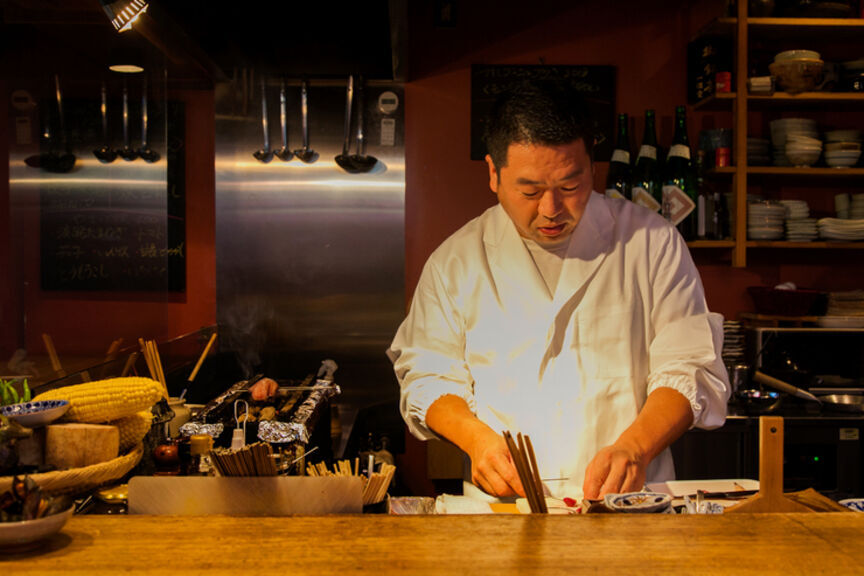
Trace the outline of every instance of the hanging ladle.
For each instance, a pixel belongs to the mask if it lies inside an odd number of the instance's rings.
[[[142,93],[142,107],[141,112],[142,124],[141,147],[138,151],[139,156],[148,163],[156,163],[160,158],[160,154],[149,146],[148,115],[148,95],[147,97],[148,88],[147,77],[144,75]]]
[[[29,157],[24,161],[28,166],[37,167],[49,172],[60,173],[65,173],[69,172],[74,168],[76,161],[76,156],[69,151],[66,134],[61,91],[59,81],[59,76],[55,74],[54,78],[60,128],[61,148],[62,152],[58,154],[54,152],[53,147],[54,142],[50,130],[50,118],[46,119],[46,129],[45,134],[49,148],[49,152]]]
[[[118,152],[120,157],[127,161],[134,161],[138,156],[138,152],[130,146],[129,127],[129,115],[128,92],[127,81],[124,78],[123,85],[122,114],[123,126],[123,146]]]
[[[363,86],[362,76],[358,83],[358,103],[356,145],[356,154],[351,155],[349,159],[354,168],[354,172],[359,173],[370,172],[377,162],[377,159],[373,156],[365,154],[364,128],[363,115],[364,109]]]
[[[105,82],[103,82],[101,88],[101,111],[103,139],[103,146],[93,151],[94,156],[102,163],[111,163],[116,159],[117,153],[110,146],[108,126],[107,105],[107,91]]]
[[[346,96],[346,104],[343,148],[341,154],[335,157],[335,162],[344,170],[351,173],[355,172],[353,163],[350,158],[349,152],[351,128],[351,118],[353,95],[353,76],[349,75]]]
[[[273,157],[273,152],[270,147],[267,112],[266,85],[264,78],[262,76],[261,85],[262,117],[262,126],[264,138],[264,147],[253,153],[253,155],[259,162],[266,163],[271,161]]]
[[[290,161],[294,155],[292,151],[288,149],[287,132],[287,105],[285,88],[285,84],[283,80],[280,91],[280,124],[281,128],[282,144],[281,148],[275,151],[274,153],[276,157],[283,161]]]
[[[294,155],[301,161],[305,163],[311,163],[317,161],[318,155],[314,150],[309,148],[308,137],[308,115],[307,92],[307,83],[304,79],[301,84],[301,108],[302,140],[303,144],[302,148],[295,150]]]

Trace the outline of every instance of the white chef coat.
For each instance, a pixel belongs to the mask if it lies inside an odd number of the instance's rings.
[[[388,351],[401,387],[401,412],[411,432],[422,440],[436,437],[424,421],[428,407],[446,393],[463,397],[478,417],[496,431],[523,432],[531,437],[542,478],[566,478],[555,496],[580,496],[586,467],[600,449],[613,443],[634,420],[649,394],[658,387],[670,387],[682,393],[692,405],[694,426],[711,429],[724,424],[730,388],[722,358],[722,316],[708,312],[701,281],[682,236],[660,216],[629,201],[608,198],[594,192],[571,238],[557,287],[551,295],[516,228],[500,205],[490,208],[445,240],[427,260],[407,315]],[[668,448],[647,467],[648,482],[675,478],[671,455]]]

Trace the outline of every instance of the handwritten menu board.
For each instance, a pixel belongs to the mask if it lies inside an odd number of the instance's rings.
[[[184,291],[186,284],[184,122],[183,103],[168,102],[164,111],[168,122],[153,121],[155,127],[150,142],[167,142],[159,162],[149,165],[140,159],[127,163],[119,158],[104,168],[104,175],[94,171],[92,179],[83,177],[48,181],[40,187],[40,240],[42,289],[58,291]],[[83,110],[73,116],[84,124],[88,114]],[[88,149],[76,147],[76,155],[87,155]]]
[[[486,153],[483,137],[486,118],[499,95],[526,80],[546,80],[553,79],[566,82],[576,91],[582,95],[591,117],[595,119],[597,140],[595,148],[595,160],[606,161],[610,159],[614,144],[615,100],[615,66],[539,66],[517,65],[473,65],[471,84],[471,160],[482,160]]]

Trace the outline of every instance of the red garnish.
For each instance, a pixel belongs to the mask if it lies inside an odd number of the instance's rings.
[[[577,506],[577,502],[573,499],[568,497],[563,497],[563,502],[569,507],[575,507]]]

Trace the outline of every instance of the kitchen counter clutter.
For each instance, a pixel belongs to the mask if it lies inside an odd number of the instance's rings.
[[[781,514],[701,516],[641,515],[591,515],[569,516],[521,515],[481,516],[299,516],[280,518],[209,516],[170,517],[162,516],[75,516],[62,531],[32,550],[0,554],[3,572],[19,576],[55,574],[96,576],[132,572],[144,574],[239,574],[253,568],[256,573],[353,574],[524,574],[529,573],[570,574],[578,572],[660,574],[849,574],[861,572],[860,544],[864,539],[864,514]]]

